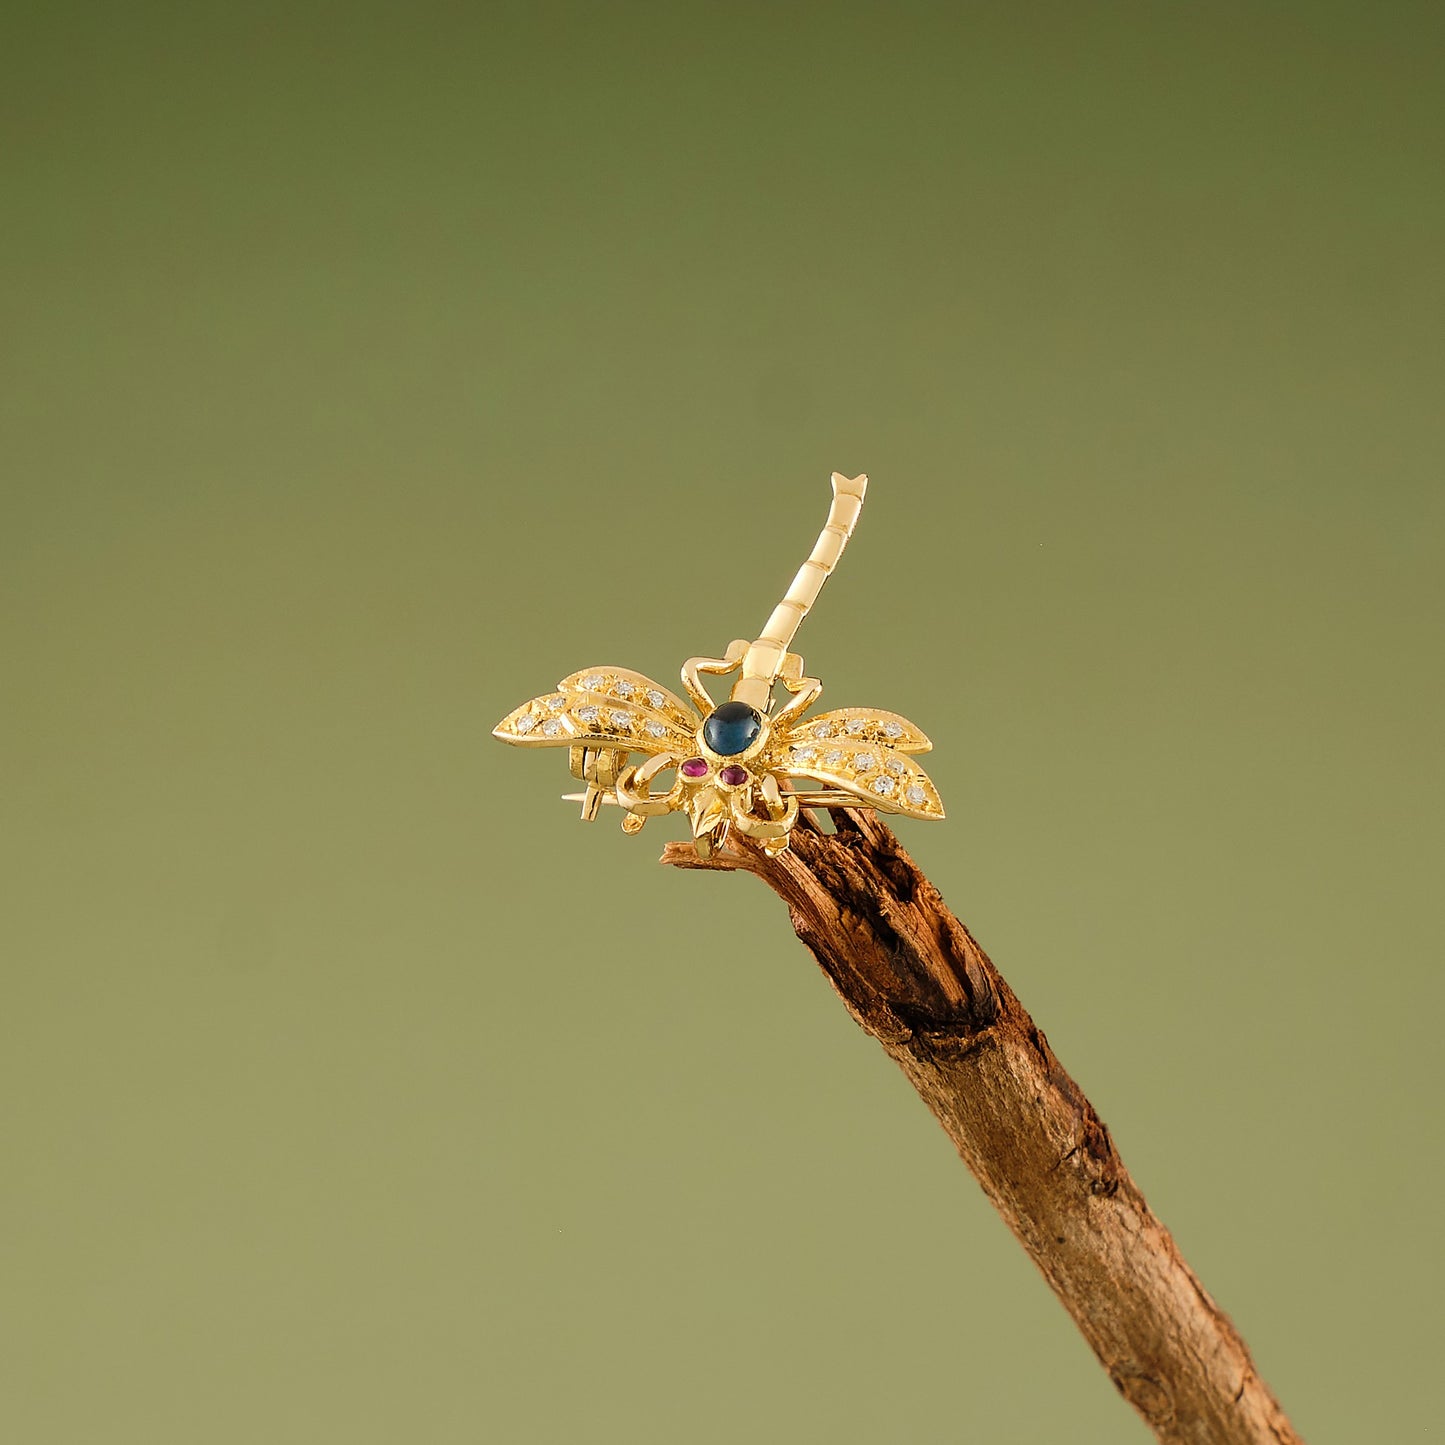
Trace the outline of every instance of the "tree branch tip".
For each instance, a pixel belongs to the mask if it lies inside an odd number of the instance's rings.
[[[751,861],[744,855],[727,850],[715,852],[706,860],[701,857],[693,843],[682,841],[668,841],[658,859],[661,865],[699,871],[753,871]]]

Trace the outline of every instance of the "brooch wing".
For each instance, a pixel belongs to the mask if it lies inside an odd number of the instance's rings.
[[[520,746],[596,746],[617,747],[649,754],[691,752],[695,745],[696,713],[674,694],[638,672],[614,667],[583,669],[561,680],[556,692],[535,697],[507,715],[492,732],[499,739]]]
[[[915,724],[898,714],[878,709],[846,708],[820,714],[795,724],[789,733],[789,741],[828,741],[832,740],[878,742],[888,746],[901,753],[919,753],[931,750],[932,742]]]
[[[916,726],[898,714],[876,710],[844,709],[818,716],[795,726],[784,741],[787,773],[848,791],[879,811],[899,813],[921,819],[942,819],[946,814],[936,786],[912,755],[931,749],[931,741]]]

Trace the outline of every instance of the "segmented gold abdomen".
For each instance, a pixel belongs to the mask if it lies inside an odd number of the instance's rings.
[[[764,711],[801,621],[816,601],[827,578],[835,568],[856,525],[863,504],[868,480],[865,473],[850,479],[834,471],[831,477],[833,497],[825,524],[809,556],[797,572],[783,600],[775,607],[758,639],[751,644],[743,660],[740,677],[730,697]]]

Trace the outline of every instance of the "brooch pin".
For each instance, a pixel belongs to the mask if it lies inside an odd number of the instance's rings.
[[[931,741],[913,723],[890,711],[848,708],[802,718],[823,690],[821,680],[803,675],[803,657],[789,650],[797,630],[835,567],[856,525],[867,487],[866,474],[851,479],[832,473],[833,503],[818,541],[756,641],[734,640],[721,658],[693,657],[680,670],[690,704],[640,673],[617,667],[590,667],[563,678],[555,692],[538,696],[510,713],[494,730],[494,737],[519,746],[568,746],[571,773],[586,784],[585,792],[563,795],[581,804],[582,819],[594,820],[605,803],[622,807],[624,832],[638,833],[648,818],[676,811],[688,815],[698,853],[707,859],[735,827],[774,856],[785,850],[800,808],[867,808],[929,820],[945,816],[937,790],[913,756],[931,749]],[[739,674],[727,701],[716,703],[703,685],[702,676]],[[668,790],[654,795],[653,786],[668,769],[675,774]]]

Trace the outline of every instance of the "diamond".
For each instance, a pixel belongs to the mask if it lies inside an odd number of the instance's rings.
[[[603,676],[599,674],[591,674],[583,679],[583,685],[586,690],[593,691],[601,690],[605,680]]]
[[[614,685],[613,690],[616,695],[625,698],[629,698],[635,693],[636,689],[635,685],[631,682],[625,679],[618,679]]]
[[[896,776],[904,773],[907,766],[903,759],[896,757],[891,757],[887,759],[886,766],[889,772]]]
[[[812,733],[815,738],[824,739],[830,736],[832,731],[831,725],[826,722],[819,722],[813,726]]]
[[[793,760],[800,763],[811,762],[817,755],[817,749],[812,746],[796,746],[791,749]]]
[[[562,710],[567,706],[568,700],[565,696],[559,695],[547,699],[547,706],[554,711],[558,711]]]
[[[916,784],[911,786],[906,790],[905,797],[908,802],[916,806],[925,803],[928,797],[924,788]]]
[[[854,767],[861,772],[869,771],[874,768],[876,760],[873,754],[866,752],[858,754],[854,760]]]
[[[627,711],[620,709],[612,709],[609,713],[609,720],[616,728],[625,729],[630,727],[632,720],[631,716]]]
[[[525,735],[534,729],[539,721],[538,717],[531,713],[527,713],[517,719],[514,725],[515,731],[520,734]]]
[[[666,725],[657,721],[649,721],[646,725],[646,730],[649,735],[655,738],[661,738],[666,736],[668,729]]]
[[[835,767],[841,764],[844,756],[843,751],[839,749],[830,749],[825,756],[825,761],[828,766]]]
[[[656,709],[662,709],[666,706],[667,700],[666,695],[659,690],[655,689],[649,689],[646,694],[649,704]]]
[[[867,718],[855,717],[848,720],[846,725],[848,733],[854,735],[861,735],[866,729],[868,722]]]
[[[885,736],[890,739],[896,739],[903,736],[904,730],[902,726],[896,722],[890,721],[882,724],[882,731]]]
[[[575,714],[578,719],[587,723],[595,723],[599,716],[599,708],[595,705],[582,705],[575,710]]]
[[[560,719],[553,717],[549,717],[542,722],[542,732],[549,737],[555,737],[561,734],[562,730],[562,725]]]
[[[878,777],[874,780],[871,786],[876,793],[885,796],[889,795],[893,792],[896,785],[893,778],[885,774]]]

